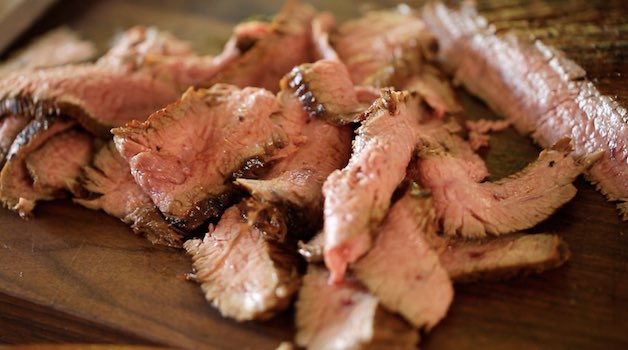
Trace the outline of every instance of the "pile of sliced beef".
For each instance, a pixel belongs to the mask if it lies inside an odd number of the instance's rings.
[[[8,64],[0,71],[0,198],[5,207],[28,217],[38,201],[69,197],[79,204],[115,216],[155,244],[184,248],[193,260],[189,278],[201,285],[205,298],[225,316],[240,321],[266,319],[296,303],[296,345],[310,349],[416,348],[420,331],[429,331],[445,317],[454,297],[454,283],[489,278],[503,278],[558,267],[570,257],[566,244],[557,235],[525,233],[575,196],[574,180],[583,172],[612,200],[621,201],[624,218],[628,187],[626,172],[628,128],[588,82],[575,80],[573,63],[538,42],[536,46],[493,34],[470,9],[452,10],[440,4],[427,5],[422,15],[406,6],[370,13],[337,26],[333,16],[289,0],[272,22],[239,23],[219,56],[201,56],[192,51],[189,44],[154,28],[136,27],[125,32],[105,55],[91,63],[81,63],[93,52],[66,32],[40,40],[35,48],[22,52],[24,65]],[[489,169],[475,150],[488,144],[488,134],[512,125],[546,147],[534,163],[499,181],[488,182]],[[506,121],[468,121],[461,126],[464,113],[442,66],[504,116]],[[54,63],[60,66],[42,68],[37,52],[47,53],[46,40],[66,44],[71,55]]]

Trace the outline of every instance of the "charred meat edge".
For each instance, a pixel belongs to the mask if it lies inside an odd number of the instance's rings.
[[[29,216],[37,200],[48,200],[53,198],[39,193],[33,189],[33,184],[25,164],[25,159],[30,153],[38,148],[53,136],[74,126],[75,122],[62,117],[56,118],[46,118],[33,120],[20,132],[14,141],[7,156],[7,161],[0,173],[0,199],[6,207],[17,212],[23,217]]]

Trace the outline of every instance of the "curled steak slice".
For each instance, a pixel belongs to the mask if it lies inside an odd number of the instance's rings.
[[[261,166],[273,156],[274,151],[285,144],[284,135],[273,119],[280,117],[280,109],[274,95],[266,90],[257,88],[240,89],[231,85],[218,84],[209,89],[188,90],[179,101],[153,114],[144,122],[132,122],[123,127],[112,129],[117,149],[128,162],[135,180],[150,197],[162,213],[170,220],[182,228],[190,230],[197,227],[210,217],[217,217],[229,202],[233,188],[231,181],[238,173],[251,167]]]
[[[381,349],[391,348],[400,349],[414,349],[419,340],[418,332],[412,328],[399,318],[388,313],[379,306],[377,298],[372,295],[358,282],[349,278],[338,284],[332,285],[328,284],[329,272],[323,268],[312,264],[303,278],[303,282],[296,305],[296,321],[297,331],[295,340],[296,344],[311,350],[338,350],[361,349],[377,349],[379,344]]]
[[[31,153],[39,148],[48,140],[57,134],[62,132],[76,125],[75,121],[59,118],[51,119],[46,118],[32,120],[17,136],[12,144],[7,157],[7,161],[0,173],[0,199],[5,206],[10,209],[18,212],[20,216],[25,217],[29,215],[34,207],[37,200],[49,200],[54,198],[53,196],[38,192],[33,187],[33,181],[26,166],[26,159]]]
[[[474,7],[464,6],[457,9],[449,8],[442,3],[432,3],[424,8],[423,18],[439,41],[439,57],[467,89],[480,97],[497,112],[511,121],[520,132],[531,135],[541,146],[547,148],[566,135],[572,137],[575,155],[579,156],[604,151],[602,158],[589,169],[586,175],[609,200],[619,201],[619,209],[624,219],[628,219],[628,167],[628,114],[625,108],[608,96],[603,96],[591,82],[585,78],[585,72],[580,66],[566,57],[564,53],[547,46],[538,40],[531,42],[514,34],[505,32],[495,33],[490,22],[478,15]]]
[[[47,140],[41,147],[27,155],[25,163],[31,178],[33,179],[33,189],[38,192],[47,196],[51,196],[56,197],[59,192],[63,190],[67,190],[76,195],[80,192],[81,188],[78,179],[81,173],[81,168],[89,163],[93,154],[93,137],[85,132],[80,130],[73,129],[56,135]]]
[[[209,231],[203,239],[188,240],[183,246],[192,257],[196,281],[200,283],[206,299],[212,303],[222,314],[240,321],[269,318],[277,312],[289,306],[292,296],[298,288],[300,279],[296,269],[297,262],[295,253],[286,250],[280,243],[266,239],[265,235],[255,227],[248,224],[246,219],[238,206],[234,206],[227,209],[216,226],[210,225]]]
[[[10,57],[7,61],[3,62],[0,66],[0,77],[15,71],[22,70],[64,65],[86,61],[94,57],[96,50],[93,44],[89,41],[81,40],[75,32],[66,27],[61,27],[50,31],[32,41],[26,47]]]
[[[565,242],[559,236],[547,234],[516,234],[504,236],[490,240],[477,241],[463,240],[444,240],[435,244],[435,248],[439,251],[441,264],[445,267],[451,278],[457,282],[463,282],[481,279],[501,279],[532,272],[539,272],[560,266],[569,258],[569,250]]]
[[[79,120],[85,128],[99,135],[108,136],[110,127],[122,125],[129,120],[138,118],[142,119],[156,110],[177,99],[179,92],[169,84],[143,73],[133,72],[115,67],[91,65],[71,65],[40,70],[23,74],[12,74],[0,80],[0,114],[14,114],[39,118],[50,116],[69,116]]]
[[[118,153],[113,142],[108,142],[95,155],[91,165],[84,167],[81,182],[85,189],[93,195],[87,198],[76,198],[74,201],[88,208],[96,210],[100,209],[130,225],[135,233],[144,235],[151,243],[176,247],[180,247],[182,243],[182,233],[168,224],[152,202],[149,196],[145,194],[139,185],[135,182],[128,164]]]
[[[431,198],[409,192],[392,206],[375,239],[372,249],[350,267],[355,275],[380,301],[387,309],[399,313],[415,327],[431,329],[444,317],[453,299],[453,287],[447,271],[441,264],[437,253],[430,243],[430,237],[436,234],[437,224]]]
[[[211,83],[224,83],[236,85],[240,87],[255,86],[265,88],[274,92],[278,92],[280,79],[294,67],[302,63],[310,61],[311,31],[311,22],[315,11],[308,5],[304,5],[293,2],[287,2],[283,9],[273,20],[266,34],[257,40],[232,64],[218,74]]]
[[[325,119],[337,123],[344,124],[355,121],[361,114],[357,113],[363,109],[359,102],[348,72],[344,64],[336,60],[320,60],[312,64],[305,64],[295,67],[282,81],[282,88],[291,87],[296,95],[311,116]]]
[[[544,220],[558,208],[573,198],[577,190],[572,184],[575,178],[599,158],[600,154],[582,157],[571,157],[569,139],[562,139],[551,149],[542,152],[537,160],[518,173],[495,182],[477,183],[469,174],[461,160],[441,150],[423,150],[419,164],[420,179],[423,186],[429,188],[433,195],[437,214],[442,224],[443,233],[448,236],[458,235],[475,238],[483,237],[488,234],[497,235],[529,228]]]
[[[353,144],[353,153],[345,169],[334,171],[327,179],[323,187],[324,197],[325,263],[332,273],[332,279],[336,282],[342,280],[347,264],[355,261],[370,249],[372,241],[371,234],[383,220],[388,210],[393,192],[405,176],[406,170],[415,148],[417,132],[423,111],[419,109],[418,99],[406,92],[397,92],[385,90],[383,96],[374,103],[365,113],[366,117],[359,129]]]

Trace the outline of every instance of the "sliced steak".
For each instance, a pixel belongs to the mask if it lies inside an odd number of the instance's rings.
[[[355,121],[360,111],[364,109],[359,102],[348,72],[344,64],[336,60],[320,60],[312,64],[304,64],[294,68],[282,81],[282,88],[291,87],[303,105],[312,117],[322,118],[337,123],[344,124]]]
[[[311,21],[315,14],[313,9],[308,5],[297,4],[296,2],[288,2],[281,11],[273,20],[268,29],[268,33],[257,40],[232,64],[222,71],[213,79],[212,83],[223,83],[232,84],[240,87],[255,86],[265,88],[274,92],[279,91],[279,80],[295,66],[311,60]]]
[[[406,92],[397,92],[386,90],[381,98],[376,101],[365,113],[364,121],[358,130],[353,145],[353,153],[345,169],[334,171],[327,179],[323,188],[324,197],[325,263],[332,273],[332,278],[336,283],[342,280],[347,264],[355,261],[370,249],[372,241],[371,234],[383,220],[388,210],[393,192],[405,176],[405,171],[415,148],[417,132],[423,111],[419,109],[418,99]]]
[[[243,176],[246,171],[251,172],[271,159],[276,149],[282,148],[286,141],[282,131],[273,120],[281,117],[279,107],[274,95],[264,89],[254,88],[239,89],[231,85],[218,84],[209,89],[188,90],[179,101],[153,114],[144,122],[132,122],[123,127],[112,130],[117,149],[131,167],[132,173],[138,183],[165,216],[183,229],[191,230],[202,224],[207,218],[219,216],[229,202],[234,189],[231,183],[232,179]]]
[[[227,50],[220,56],[215,58],[194,56],[189,44],[152,28],[136,27],[126,32],[114,47],[95,64],[71,65],[40,70],[32,72],[11,74],[0,80],[0,114],[15,114],[39,118],[46,116],[67,116],[75,118],[88,130],[104,137],[110,137],[109,129],[120,126],[131,120],[138,119],[143,120],[154,111],[175,101],[188,86],[207,85],[214,76],[237,57],[237,49]]]
[[[575,155],[580,156],[604,150],[603,158],[589,169],[587,176],[609,200],[620,202],[620,211],[628,219],[627,205],[621,203],[628,200],[628,118],[626,110],[607,96],[602,96],[593,84],[584,78],[585,74],[583,69],[560,52],[549,47],[537,40],[532,43],[513,34],[505,33],[495,34],[487,20],[477,14],[474,8],[466,6],[453,10],[439,2],[425,6],[423,17],[439,42],[440,58],[453,73],[456,80],[462,82],[468,90],[482,98],[497,112],[512,121],[516,128],[523,133],[530,134],[542,147],[548,147],[564,136],[570,136],[573,141]]]
[[[274,203],[281,206],[286,213],[289,223],[292,228],[309,236],[310,232],[320,226],[323,209],[323,199],[322,188],[323,184],[330,173],[346,165],[351,151],[352,129],[347,126],[336,126],[319,119],[312,119],[304,127],[302,133],[303,139],[297,151],[291,155],[277,162],[261,180],[239,179],[235,182],[242,186],[260,201]]]
[[[74,199],[75,202],[94,210],[102,210],[130,225],[135,233],[144,235],[151,243],[177,247],[181,247],[182,241],[182,233],[167,223],[148,196],[135,181],[128,164],[118,153],[113,142],[109,142],[100,149],[95,155],[91,165],[84,167],[81,181],[85,189],[91,193],[91,197]]]
[[[510,234],[494,238],[479,240],[469,240],[456,237],[443,238],[435,235],[426,237],[428,243],[438,254],[441,264],[453,281],[457,283],[470,281],[504,279],[543,271],[561,266],[569,259],[570,253],[567,245],[559,236],[546,234]],[[324,234],[317,234],[307,243],[299,242],[299,253],[310,263],[323,262]],[[415,216],[415,221],[423,220],[423,218]]]
[[[29,122],[29,118],[19,115],[15,115],[11,114],[0,118],[0,168],[4,165],[6,156],[8,153],[13,142],[17,136]]]
[[[331,285],[327,283],[330,277],[330,273],[323,268],[315,265],[310,265],[304,278],[296,305],[296,323],[297,331],[295,340],[296,344],[311,350],[388,349],[415,349],[419,339],[418,332],[412,328],[401,319],[388,313],[379,306],[377,298],[372,295],[358,282],[349,277],[339,284]]]
[[[577,190],[572,184],[575,178],[599,158],[600,154],[582,157],[571,157],[569,139],[562,139],[552,149],[543,151],[537,160],[518,173],[495,182],[478,183],[470,176],[466,167],[459,158],[454,157],[441,149],[423,150],[419,164],[421,185],[430,189],[434,197],[436,211],[443,228],[443,233],[448,236],[458,235],[474,238],[484,237],[488,234],[497,235],[529,228],[544,220],[558,208],[573,198]]]
[[[8,154],[6,163],[0,173],[0,199],[5,207],[18,212],[20,216],[25,217],[29,215],[34,207],[37,200],[49,200],[54,198],[54,196],[36,191],[33,187],[33,181],[26,166],[26,159],[32,152],[36,150],[52,137],[76,125],[75,121],[59,118],[51,119],[45,118],[32,120],[17,136],[12,144]]]
[[[431,199],[409,191],[392,206],[376,237],[372,249],[351,267],[355,275],[380,301],[387,309],[399,313],[414,326],[420,329],[431,329],[444,317],[453,299],[453,287],[447,271],[441,264],[438,254],[431,248],[430,237],[436,234],[437,223]]]
[[[39,68],[58,66],[86,61],[94,57],[96,53],[96,49],[91,42],[80,39],[77,34],[67,27],[62,27],[52,30],[37,38],[0,65],[0,77],[16,71]]]
[[[343,23],[331,39],[332,44],[341,59],[347,66],[353,82],[357,85],[372,85],[378,87],[394,86],[395,75],[411,75],[424,62],[424,58],[430,51],[435,42],[420,17],[406,6],[400,6],[395,10],[371,12],[360,18]]]
[[[249,225],[239,207],[234,206],[227,209],[216,226],[210,225],[209,231],[203,239],[196,239],[185,242],[184,247],[192,257],[196,281],[200,283],[206,299],[224,315],[239,321],[268,318],[289,306],[290,302],[300,283],[300,279],[297,269],[297,257],[295,253],[284,249],[281,243],[270,240],[257,228]]]
[[[24,74],[11,74],[0,81],[0,114],[13,114],[39,118],[49,116],[54,117],[62,115],[72,117],[80,121],[85,128],[99,135],[109,136],[109,129],[113,126],[119,126],[132,119],[144,119],[147,115],[177,99],[179,92],[170,85],[149,75],[137,72],[133,73],[120,68],[92,65],[73,65],[46,69]]]
[[[65,190],[70,192],[75,195],[79,194],[81,187],[78,181],[81,172],[81,168],[89,163],[92,157],[94,149],[93,140],[92,136],[81,130],[72,129],[56,135],[47,140],[41,147],[26,156],[25,163],[29,173],[33,181],[33,189],[41,194],[48,196],[57,197],[59,193]]]
[[[457,282],[474,281],[480,279],[502,279],[529,273],[536,273],[562,265],[570,256],[569,250],[565,242],[559,236],[547,234],[515,234],[484,241],[456,240],[444,240],[434,245],[439,252],[441,264],[445,267],[451,278]]]

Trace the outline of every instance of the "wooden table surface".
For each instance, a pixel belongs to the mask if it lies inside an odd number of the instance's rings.
[[[156,345],[201,349],[274,349],[281,341],[293,339],[292,311],[288,310],[271,321],[238,323],[222,318],[203,298],[200,287],[181,278],[190,268],[190,260],[182,251],[155,246],[136,236],[117,219],[73,205],[68,200],[39,205],[32,220],[26,221],[0,208],[0,343],[114,343]],[[482,282],[457,286],[455,299],[446,319],[422,340],[423,349],[628,349],[628,224],[620,221],[613,206],[583,180],[577,180],[579,192],[576,198],[533,231],[558,233],[568,242],[573,254],[570,262],[557,270],[503,282]],[[103,52],[113,34],[135,24],[154,24],[192,42],[200,52],[218,52],[233,24],[252,15],[270,15],[278,9],[280,1],[178,2],[140,0],[82,1],[61,1],[16,44],[59,24],[67,24],[98,44]],[[539,151],[530,141],[509,130],[494,136],[489,150],[484,152],[494,179],[522,168]],[[591,79],[604,80],[606,94],[615,86],[626,86],[628,45],[623,45],[620,36],[598,49],[599,65],[587,57]],[[339,18],[346,18],[374,5],[349,1],[318,1],[316,7],[335,12]],[[460,93],[470,117],[493,117],[492,113],[477,100]],[[544,2],[527,1],[533,9],[543,8],[546,17],[554,10]],[[612,33],[626,33],[626,21],[610,25]],[[625,89],[617,88],[618,99],[626,101]],[[580,42],[591,56],[591,42]],[[554,7],[568,13],[560,2],[554,2]],[[505,0],[511,10],[522,7]],[[588,1],[590,12],[599,11]],[[590,22],[581,19],[580,25],[587,26]],[[621,8],[623,2],[609,2]],[[569,54],[577,56],[578,49]]]

